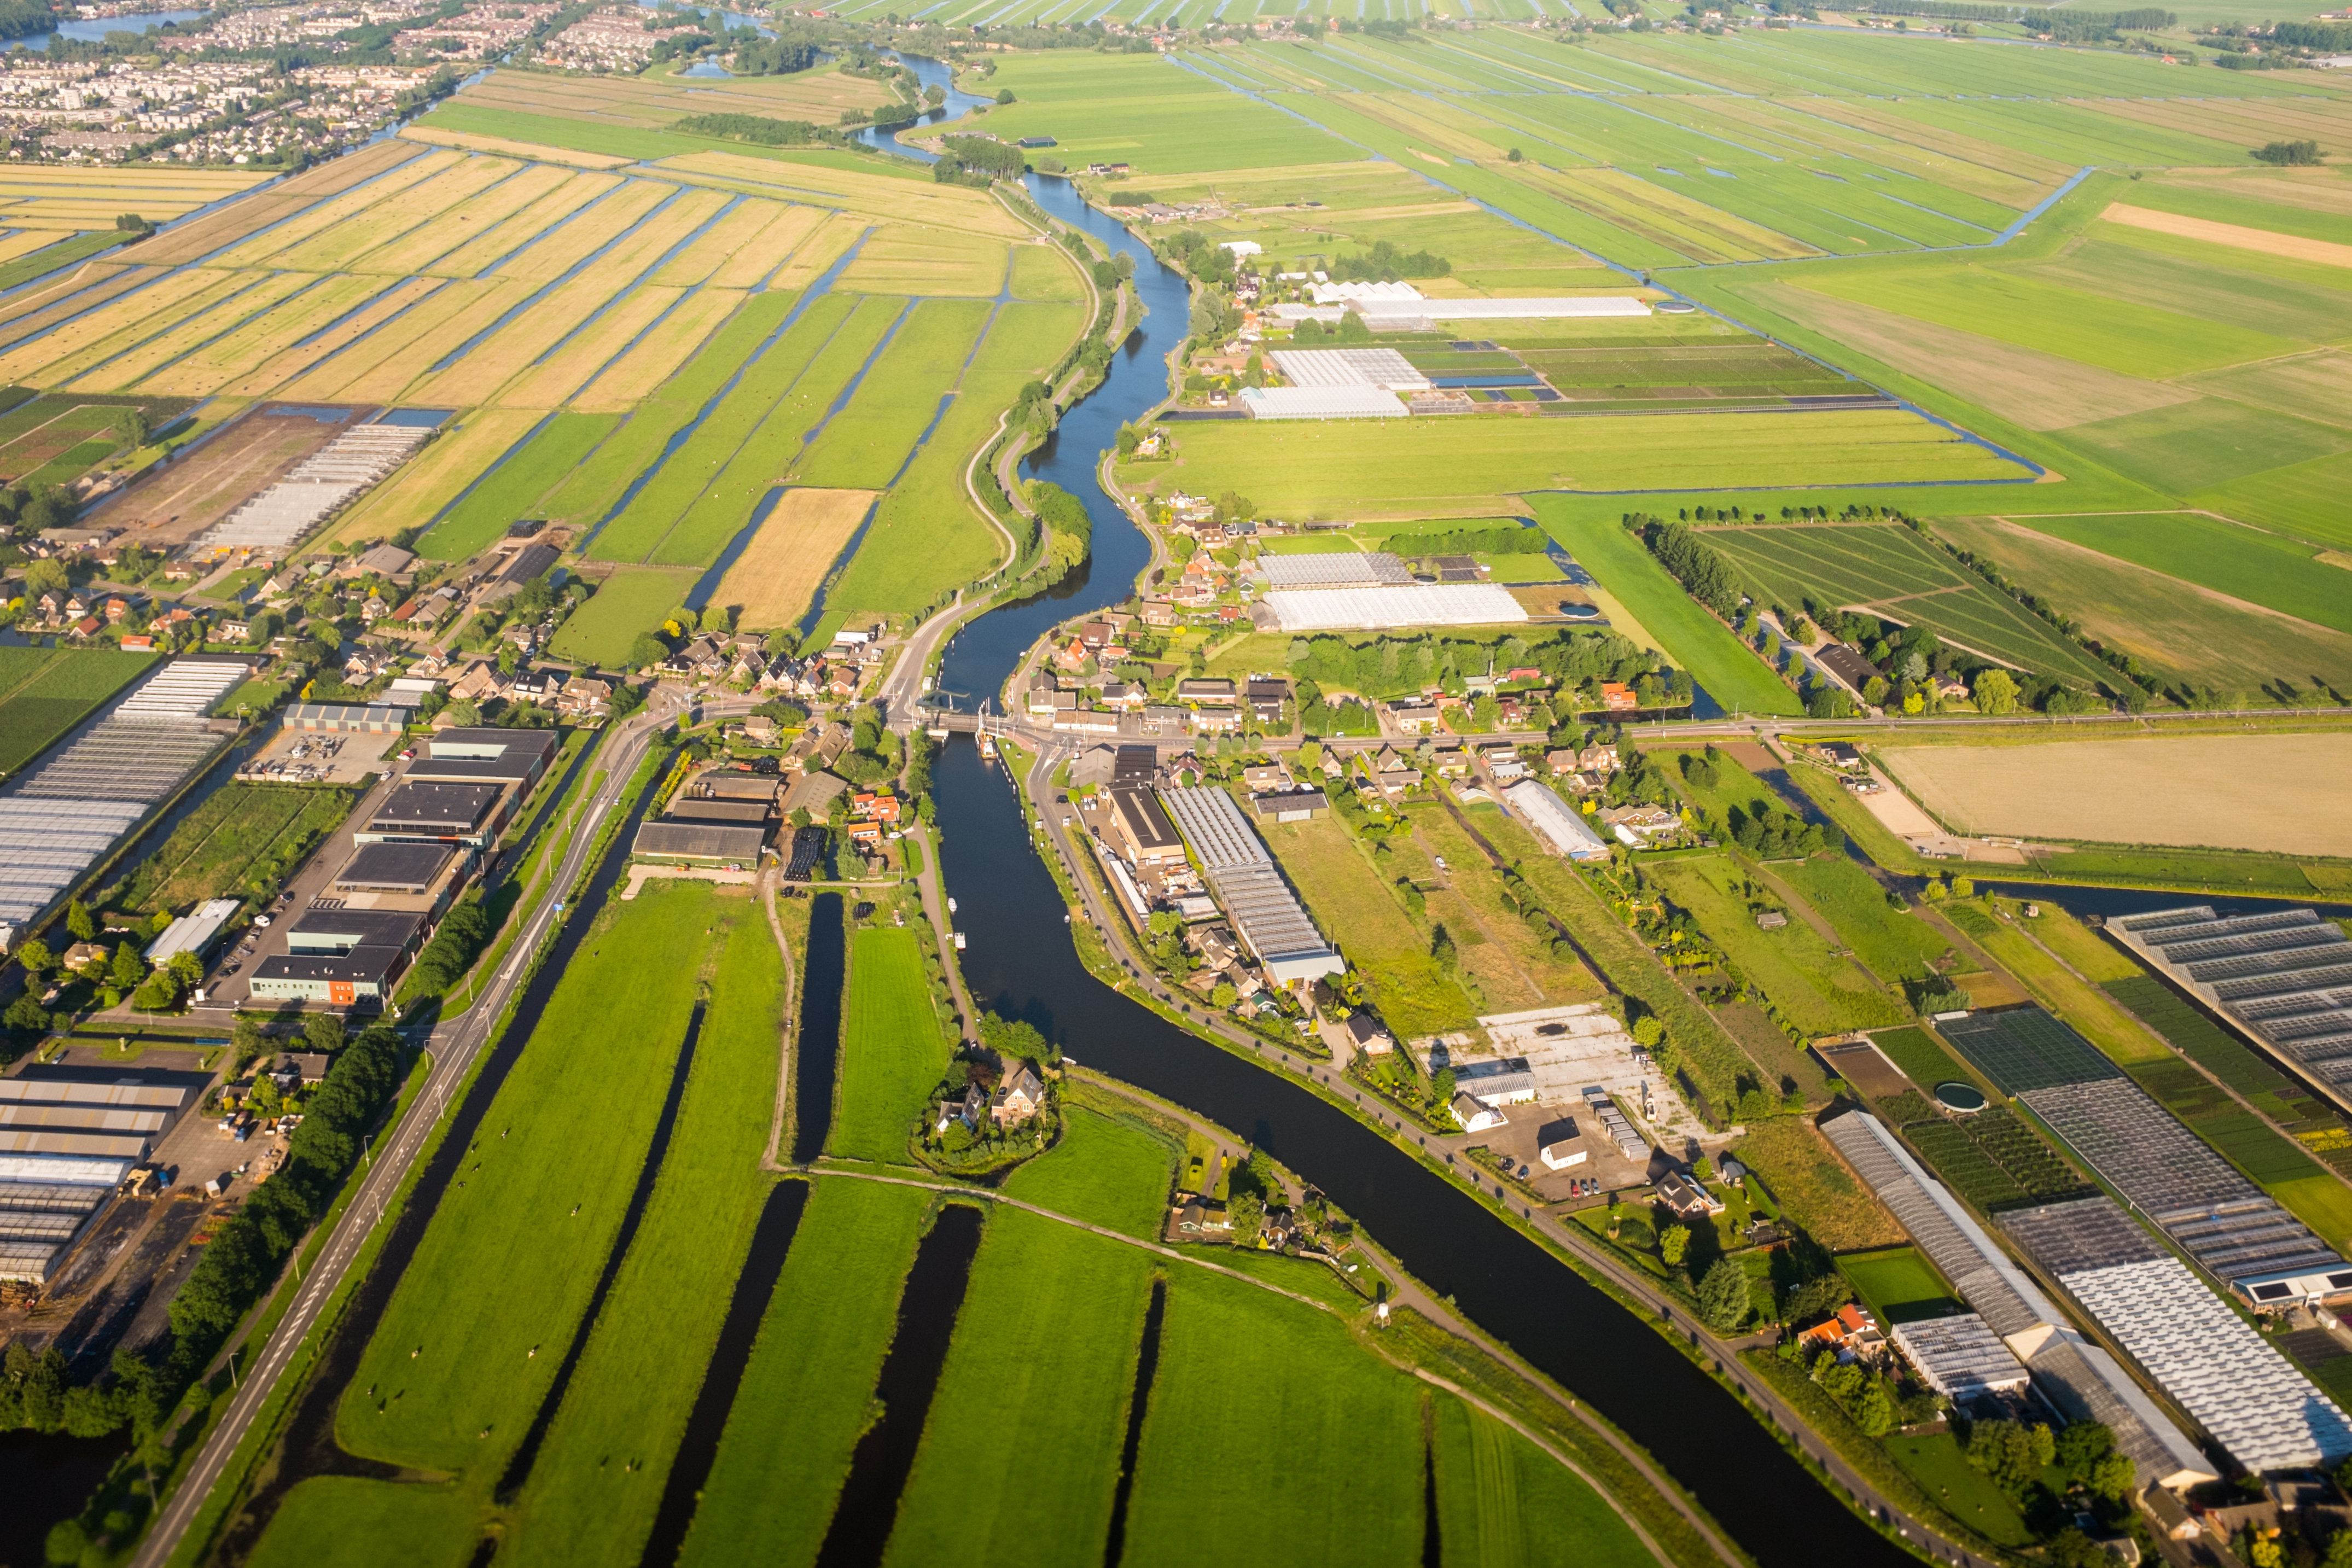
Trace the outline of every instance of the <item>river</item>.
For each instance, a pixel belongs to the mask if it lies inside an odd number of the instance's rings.
[[[1307,1089],[1178,1028],[1098,982],[1084,969],[1063,929],[1061,894],[1032,848],[1010,781],[959,737],[935,769],[943,870],[971,941],[962,967],[978,1004],[1029,1019],[1056,1037],[1074,1058],[1205,1114],[1256,1143],[1337,1201],[1433,1290],[1609,1417],[1661,1460],[1767,1568],[1895,1564],[1909,1559],[1837,1503],[1730,1394],[1642,1322],[1471,1196]],[[1150,313],[1115,358],[1107,382],[1066,413],[1055,437],[1022,465],[1080,497],[1093,518],[1093,561],[1047,595],[993,611],[961,632],[942,664],[941,687],[973,695],[995,694],[1032,642],[1061,619],[1122,601],[1151,555],[1149,541],[1097,483],[1096,464],[1121,423],[1139,417],[1167,395],[1166,355],[1184,336],[1190,313],[1187,286],[1129,233],[1084,204],[1065,179],[1030,175],[1027,187],[1046,212],[1134,257],[1137,287]]]

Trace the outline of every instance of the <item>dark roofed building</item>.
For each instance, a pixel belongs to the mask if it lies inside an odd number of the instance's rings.
[[[692,780],[689,788],[699,797],[738,801],[772,801],[776,798],[782,782],[782,775],[723,769],[705,773]]]
[[[452,727],[432,737],[426,743],[425,755],[409,763],[405,777],[413,780],[467,782],[514,782],[526,789],[538,780],[561,748],[561,737],[552,731],[484,727]]]
[[[478,847],[494,836],[503,824],[502,799],[508,794],[505,785],[492,783],[434,782],[405,782],[396,788],[355,839],[361,844],[390,839],[429,839],[467,842]]]
[[[772,800],[721,800],[696,799],[681,796],[673,800],[664,814],[665,821],[727,825],[760,825],[769,821],[772,807]]]
[[[643,859],[714,863],[725,862],[751,866],[757,864],[766,843],[767,831],[761,826],[734,826],[664,821],[643,823],[636,836],[632,853]]]
[[[1124,851],[1129,861],[1139,865],[1182,864],[1185,859],[1185,845],[1165,810],[1148,789],[1113,789],[1108,794],[1113,808],[1109,826],[1115,847]]]
[[[380,841],[361,843],[333,882],[338,892],[380,892],[423,894],[433,887],[457,852],[454,847],[442,842]]]
[[[250,997],[262,999],[321,1002],[341,1008],[383,1002],[418,942],[425,919],[420,914],[390,910],[322,909],[315,906],[303,911],[287,935],[288,952],[265,958],[257,968],[248,987]]]

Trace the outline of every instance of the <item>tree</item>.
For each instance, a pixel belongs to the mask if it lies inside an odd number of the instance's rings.
[[[1262,1230],[1265,1206],[1264,1199],[1257,1192],[1235,1192],[1228,1204],[1227,1215],[1234,1244],[1242,1247],[1255,1247]]]
[[[346,1031],[343,1019],[336,1015],[314,1012],[306,1019],[304,1028],[306,1039],[312,1051],[331,1055],[341,1050],[345,1042]]]
[[[268,1041],[257,1021],[241,1014],[235,1020],[232,1031],[233,1077],[241,1076],[247,1065],[268,1050]]]
[[[2352,1568],[2352,1530],[2338,1530],[2331,1537],[2322,1561],[2322,1568]]]
[[[995,102],[1000,105],[1009,105],[1017,101],[1015,93],[1009,87],[999,90],[995,97]]]
[[[148,975],[148,967],[136,947],[128,940],[118,945],[111,960],[110,973],[117,988],[127,988],[139,985]]]
[[[1732,1331],[1745,1322],[1750,1312],[1748,1281],[1745,1270],[1730,1258],[1718,1258],[1703,1277],[1697,1291],[1701,1312],[1709,1325],[1719,1331]]]
[[[69,901],[67,912],[66,920],[68,930],[79,942],[88,942],[96,940],[97,927],[89,909],[78,898]]]
[[[11,1004],[0,1019],[11,1030],[29,1034],[44,1034],[49,1030],[51,1023],[50,1016],[33,995],[22,992]]]
[[[1654,1050],[1663,1040],[1664,1031],[1661,1020],[1654,1014],[1645,1014],[1633,1022],[1631,1032],[1637,1044],[1647,1050]]]
[[[668,658],[670,650],[667,643],[651,632],[638,634],[632,643],[625,662],[632,667],[641,669],[661,664]]]
[[[204,972],[203,963],[194,953],[184,950],[173,955],[165,967],[184,988],[192,988],[203,979]]]
[[[1513,147],[1507,152],[1507,158],[1509,162],[1516,163],[1523,162],[1524,156],[1522,150],[1517,147]]]
[[[1235,987],[1229,982],[1221,981],[1213,986],[1209,998],[1213,1006],[1221,1009],[1229,1009],[1239,1000],[1239,995]]]
[[[1662,1231],[1658,1238],[1661,1257],[1669,1267],[1679,1267],[1685,1257],[1692,1234],[1686,1226],[1674,1223]]]
[[[1994,716],[2007,716],[2016,712],[2019,694],[2017,683],[2008,671],[1993,667],[1979,674],[1971,689],[1972,699],[1980,713]]]
[[[1450,971],[1455,967],[1458,958],[1456,946],[1442,923],[1433,928],[1430,952],[1432,956],[1443,969]]]
[[[39,978],[58,967],[58,957],[45,942],[34,937],[21,944],[17,952],[17,960],[29,976]]]

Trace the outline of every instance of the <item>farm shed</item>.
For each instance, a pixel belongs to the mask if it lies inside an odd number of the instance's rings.
[[[1606,859],[1610,852],[1608,845],[1577,810],[1568,806],[1549,787],[1528,778],[1503,790],[1504,800],[1555,853],[1577,861]]]
[[[398,735],[404,727],[410,711],[404,706],[302,704],[289,706],[284,722],[286,728],[308,732],[385,735]]]
[[[768,837],[764,828],[709,825],[688,822],[656,821],[641,825],[631,851],[639,859],[718,863],[724,862],[757,865]]]
[[[2160,1386],[2211,1434],[2231,1457],[2254,1472],[2330,1466],[2352,1452],[2352,1421],[2279,1352],[2107,1197],[2100,1197],[2015,1212],[2001,1218],[2002,1226]]]
[[[201,956],[227,921],[236,915],[240,901],[231,898],[207,900],[187,915],[179,917],[145,950],[148,962],[161,966],[183,951]]]
[[[1415,626],[1465,626],[1527,622],[1530,616],[1507,589],[1491,584],[1417,584],[1363,588],[1270,590],[1253,616],[1263,629],[1298,632],[1391,629]]]

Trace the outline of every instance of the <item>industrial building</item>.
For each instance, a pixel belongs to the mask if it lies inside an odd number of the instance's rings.
[[[1607,843],[1576,810],[1570,807],[1548,786],[1528,778],[1503,790],[1503,799],[1538,839],[1558,854],[1575,861],[1607,859],[1611,852]]]
[[[1964,1407],[1985,1396],[2021,1393],[2031,1384],[2027,1369],[2007,1344],[1991,1332],[1981,1316],[1971,1312],[1894,1325],[1893,1342],[1931,1388]]]
[[[364,826],[353,833],[358,844],[405,841],[432,841],[479,849],[495,841],[506,821],[513,787],[499,783],[421,782],[411,779],[397,786]]]
[[[402,733],[411,714],[407,707],[395,706],[363,706],[299,703],[289,706],[283,723],[287,729],[312,732],[395,736]]]
[[[1875,1116],[1854,1110],[1822,1124],[1822,1131],[1859,1177],[1893,1212],[1923,1252],[2027,1369],[2037,1389],[2069,1420],[2098,1420],[2113,1431],[2119,1450],[2134,1460],[2139,1481],[2178,1488],[2219,1478],[2211,1463],[2105,1349],[2085,1338],[1979,1226],[1953,1195],[1924,1169]]]
[[[2337,925],[2306,907],[2223,918],[2207,904],[2109,920],[2107,930],[2173,981],[2189,990],[2263,1046],[2288,1060],[2348,1107],[2352,1107],[2352,942]]]
[[[1120,788],[1108,791],[1110,812],[1105,833],[1114,848],[1130,865],[1139,868],[1179,868],[1187,862],[1184,843],[1170,818],[1150,789]]]
[[[1236,933],[1270,979],[1282,986],[1306,986],[1325,976],[1345,973],[1342,956],[1325,941],[1232,797],[1220,788],[1161,789],[1160,799],[1200,863],[1204,878]]]
[[[1526,622],[1531,616],[1506,588],[1490,583],[1415,584],[1271,590],[1251,613],[1259,630],[1294,632],[1354,630],[1383,630],[1419,626],[1480,625]]]
[[[436,733],[425,744],[424,755],[409,763],[404,777],[412,781],[428,782],[509,784],[520,797],[535,785],[560,750],[561,739],[554,732],[500,728],[455,727]]]
[[[18,934],[36,926],[90,872],[219,752],[237,727],[232,721],[206,719],[206,712],[246,678],[250,667],[243,659],[175,658],[148,676],[100,719],[85,727],[61,749],[21,777],[0,800],[0,950],[13,949]]]
[[[188,1074],[36,1066],[0,1082],[0,1279],[45,1285],[60,1259],[101,1211],[133,1164],[149,1156],[157,1143],[197,1101],[199,1077]]]
[[[202,958],[226,922],[237,913],[241,902],[231,897],[208,900],[187,914],[175,919],[144,951],[149,964],[160,967],[183,951]]]
[[[728,825],[667,819],[642,823],[632,844],[632,854],[639,859],[686,863],[757,866],[765,849],[769,831],[763,825]]]
[[[348,907],[330,909],[314,905],[303,911],[287,933],[287,952],[264,958],[254,971],[248,992],[256,999],[322,1002],[338,1008],[384,1003],[417,946],[425,922],[424,915],[407,911]]]
[[[2016,1096],[2083,1162],[2158,1226],[2193,1260],[2253,1305],[2273,1307],[2352,1291],[2352,1270],[2337,1252],[2169,1113],[2072,1028],[2039,1008],[2023,1007],[1937,1020],[1937,1029],[2006,1092]]]
[[[2278,1351],[2111,1200],[2101,1196],[2003,1215],[2000,1223],[2128,1355],[2240,1464],[2257,1473],[2333,1465],[2352,1452],[2352,1420]]]
[[[435,920],[448,908],[478,859],[470,847],[436,841],[386,841],[359,843],[331,883],[332,894],[354,908],[406,911]]]

